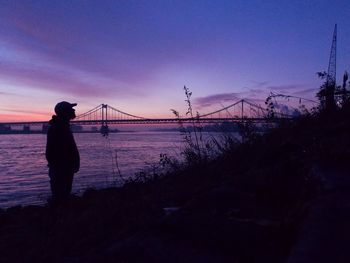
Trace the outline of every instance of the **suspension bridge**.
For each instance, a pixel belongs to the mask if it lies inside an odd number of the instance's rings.
[[[176,116],[173,118],[150,118],[137,116],[115,108],[106,104],[101,104],[94,108],[82,114],[78,115],[75,119],[71,121],[71,124],[82,125],[101,125],[102,129],[106,129],[111,124],[160,124],[183,123],[212,123],[235,122],[247,122],[247,121],[256,123],[275,122],[288,119],[293,119],[293,116],[282,110],[275,110],[273,116],[269,116],[269,111],[261,106],[244,99],[243,99],[236,102],[209,113],[203,114],[195,114],[195,116],[184,116],[186,117]],[[41,125],[44,127],[48,125],[48,121],[23,121],[21,122],[7,122],[0,123],[0,128],[5,129],[11,129],[11,127],[17,127],[22,126],[24,130],[30,130],[30,127],[34,125]]]

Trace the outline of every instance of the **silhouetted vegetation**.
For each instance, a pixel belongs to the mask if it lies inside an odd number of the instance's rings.
[[[319,111],[324,111],[329,110],[327,111],[339,110],[349,102],[350,96],[350,92],[348,89],[349,85],[348,80],[348,74],[345,70],[343,77],[342,85],[336,85],[335,81],[330,81],[330,79],[327,72],[323,71],[324,72],[318,72],[317,74],[320,79],[324,80],[324,82],[321,86],[319,91],[316,95],[320,102]]]

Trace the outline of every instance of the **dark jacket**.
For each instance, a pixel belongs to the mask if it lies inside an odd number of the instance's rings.
[[[46,156],[48,163],[49,168],[56,171],[69,172],[75,173],[79,171],[80,165],[80,158],[78,150],[72,133],[70,127],[69,121],[64,120],[54,115],[49,123],[50,125],[47,135]]]

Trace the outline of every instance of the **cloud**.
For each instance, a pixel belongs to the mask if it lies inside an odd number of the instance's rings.
[[[0,95],[13,95],[11,93],[5,92],[0,91]]]
[[[66,68],[72,71],[79,71],[97,78],[106,79],[124,84],[120,89],[127,88],[129,93],[138,90],[141,85],[151,80],[155,76],[158,69],[169,63],[173,63],[179,60],[183,61],[190,58],[201,49],[201,45],[194,45],[197,41],[192,36],[178,41],[183,32],[179,31],[179,35],[172,33],[162,23],[148,24],[152,21],[143,21],[144,16],[130,16],[128,5],[120,4],[113,4],[110,8],[107,3],[87,5],[80,3],[70,3],[68,9],[65,3],[57,2],[53,3],[34,3],[28,4],[24,3],[20,5],[8,4],[3,8],[7,11],[0,22],[4,23],[4,28],[0,33],[1,41],[5,41],[12,52],[20,55],[19,63],[29,60],[34,64],[48,65],[53,68]],[[56,76],[66,83],[72,80],[63,76]],[[45,76],[48,72],[43,72],[43,81],[46,86]],[[40,84],[40,77],[35,80]],[[99,15],[97,20],[91,19]],[[128,95],[122,91],[120,95]],[[131,3],[131,8],[136,8]],[[71,86],[76,86],[73,82]]]
[[[311,89],[306,89],[294,92],[293,95],[298,96],[305,96],[314,95],[315,97],[316,92],[317,94],[318,88],[309,88]]]
[[[265,86],[264,89],[272,91],[291,91],[302,88],[305,86],[303,85],[293,84],[290,84],[286,85],[275,85]]]
[[[47,116],[48,113],[47,112],[39,111],[22,110],[17,110],[5,108],[0,108],[0,111],[10,112],[17,113],[22,113],[28,115],[32,114],[35,115],[42,115]]]
[[[56,72],[45,69],[41,69],[22,64],[20,65],[13,63],[2,63],[0,66],[0,77],[6,80],[13,81],[26,85],[30,87],[34,87],[38,89],[42,89],[54,91],[62,91],[69,94],[77,95],[85,97],[89,97],[98,95],[101,91],[98,84],[90,83],[83,81],[73,74],[70,74],[66,72]]]
[[[279,93],[287,95],[293,94],[299,90],[303,88],[305,89],[306,85],[300,84],[292,84],[274,85],[270,85],[271,81],[258,81],[252,80],[254,81],[250,81],[254,84],[251,86],[247,86],[243,88],[246,90],[245,96],[246,94],[246,97],[250,97],[256,99],[262,99],[262,98],[266,99],[270,92]]]
[[[196,98],[193,102],[200,108],[209,107],[214,105],[215,106],[228,106],[223,104],[234,103],[242,99],[244,99],[257,104],[264,104],[265,100],[269,93],[265,90],[264,89],[245,87],[245,91],[233,93],[223,93],[213,94],[208,96]],[[258,84],[263,84],[268,82],[262,82]]]
[[[139,87],[151,79],[153,73],[157,67],[157,61],[144,59],[131,51],[112,46],[116,43],[100,39],[99,32],[89,32],[80,28],[72,29],[63,21],[59,23],[53,23],[54,20],[43,21],[39,16],[30,15],[29,11],[21,9],[11,10],[11,15],[0,21],[5,24],[0,33],[2,49],[0,53],[0,76],[14,83],[27,84],[32,88],[44,89],[84,96],[92,96],[104,94],[108,96],[116,92],[120,96],[127,96],[140,93]]]
[[[255,84],[251,87],[245,87],[245,88],[249,94],[248,96],[256,98],[261,97],[259,98],[263,97],[266,98],[269,94],[271,92],[288,96],[289,95],[300,97],[307,99],[311,99],[314,98],[317,91],[317,89],[313,88],[309,88],[311,84],[296,84],[274,85],[266,85],[270,82],[265,81],[263,82],[251,81],[256,84],[260,87],[258,89]]]
[[[11,68],[8,78],[15,80],[28,82],[25,71],[33,71],[32,67],[23,70],[23,64],[29,61],[32,65],[39,65],[31,83],[32,87],[55,89],[59,91],[85,95],[95,95],[104,92],[107,96],[114,93],[121,97],[127,97],[146,93],[143,87],[147,86],[147,92],[150,93],[159,87],[152,85],[160,72],[169,65],[179,64],[188,66],[208,63],[213,56],[212,51],[217,49],[213,45],[222,45],[215,35],[221,36],[226,29],[216,25],[217,30],[213,30],[213,24],[208,22],[208,17],[202,14],[193,21],[191,16],[179,20],[179,15],[184,15],[184,10],[177,5],[158,3],[164,8],[168,6],[167,12],[155,12],[154,6],[146,3],[135,4],[131,2],[108,1],[83,3],[72,1],[68,3],[64,1],[33,2],[23,1],[19,5],[10,1],[0,8],[0,47],[4,41],[11,52],[19,58],[15,60],[18,69]],[[199,27],[188,26],[186,19],[198,23],[197,18],[204,23]],[[73,75],[62,74],[49,70],[49,68],[64,69]],[[50,85],[49,78],[64,85]],[[1,52],[0,61],[4,61]],[[212,14],[212,10],[208,10],[208,14]],[[208,32],[212,34],[208,39]],[[84,77],[88,75],[88,82]],[[184,7],[189,4],[180,5]],[[74,92],[76,86],[78,90]]]
[[[254,95],[259,94],[266,93],[266,90],[254,88],[247,88],[249,93],[254,94]]]
[[[194,99],[194,103],[200,107],[200,108],[204,107],[208,107],[214,105],[219,105],[220,103],[229,102],[227,101],[232,102],[240,100],[241,96],[240,95],[242,94],[238,93],[223,93],[219,94],[215,94],[204,97],[201,97]]]
[[[254,88],[259,88],[264,87],[270,82],[266,81],[257,81],[253,80],[250,82],[254,83],[254,87],[253,85]]]
[[[3,96],[8,97],[6,98],[9,102],[9,100],[19,98],[24,98],[22,97],[28,98],[27,95],[23,94],[13,93],[15,92],[10,92],[0,91],[0,95]],[[0,88],[1,86],[1,80],[0,82]],[[1,77],[1,73],[0,75]],[[10,97],[12,98],[9,98]]]
[[[44,84],[46,75],[56,75],[57,80],[61,79],[65,81],[69,80],[69,75],[74,75],[78,79],[80,75],[87,75],[91,80],[99,81],[102,79],[108,79],[113,82],[115,87],[117,83],[122,83],[129,88],[135,87],[150,79],[155,68],[144,60],[138,61],[134,56],[127,53],[118,54],[118,50],[112,51],[108,49],[102,50],[95,50],[96,46],[90,49],[86,45],[82,44],[79,49],[71,48],[60,50],[49,48],[42,42],[33,41],[25,36],[18,38],[8,40],[5,42],[7,49],[7,56],[2,58],[1,68],[8,67],[14,73],[16,69],[20,79],[22,71],[32,71],[36,70],[38,72],[36,82],[40,85],[42,75]]]
[[[308,85],[302,84],[288,84],[274,85],[270,85],[271,81],[260,81],[252,80],[250,81],[254,84],[252,86],[244,87],[250,92],[258,93],[275,92],[281,92],[279,93],[287,92],[291,92],[289,93],[295,92],[301,89],[306,89]]]

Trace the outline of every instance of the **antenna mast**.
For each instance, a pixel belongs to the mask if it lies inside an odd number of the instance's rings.
[[[337,24],[335,24],[331,49],[328,68],[326,84],[326,109],[328,109],[335,108],[335,99],[334,95],[336,86],[336,54],[337,34]]]

